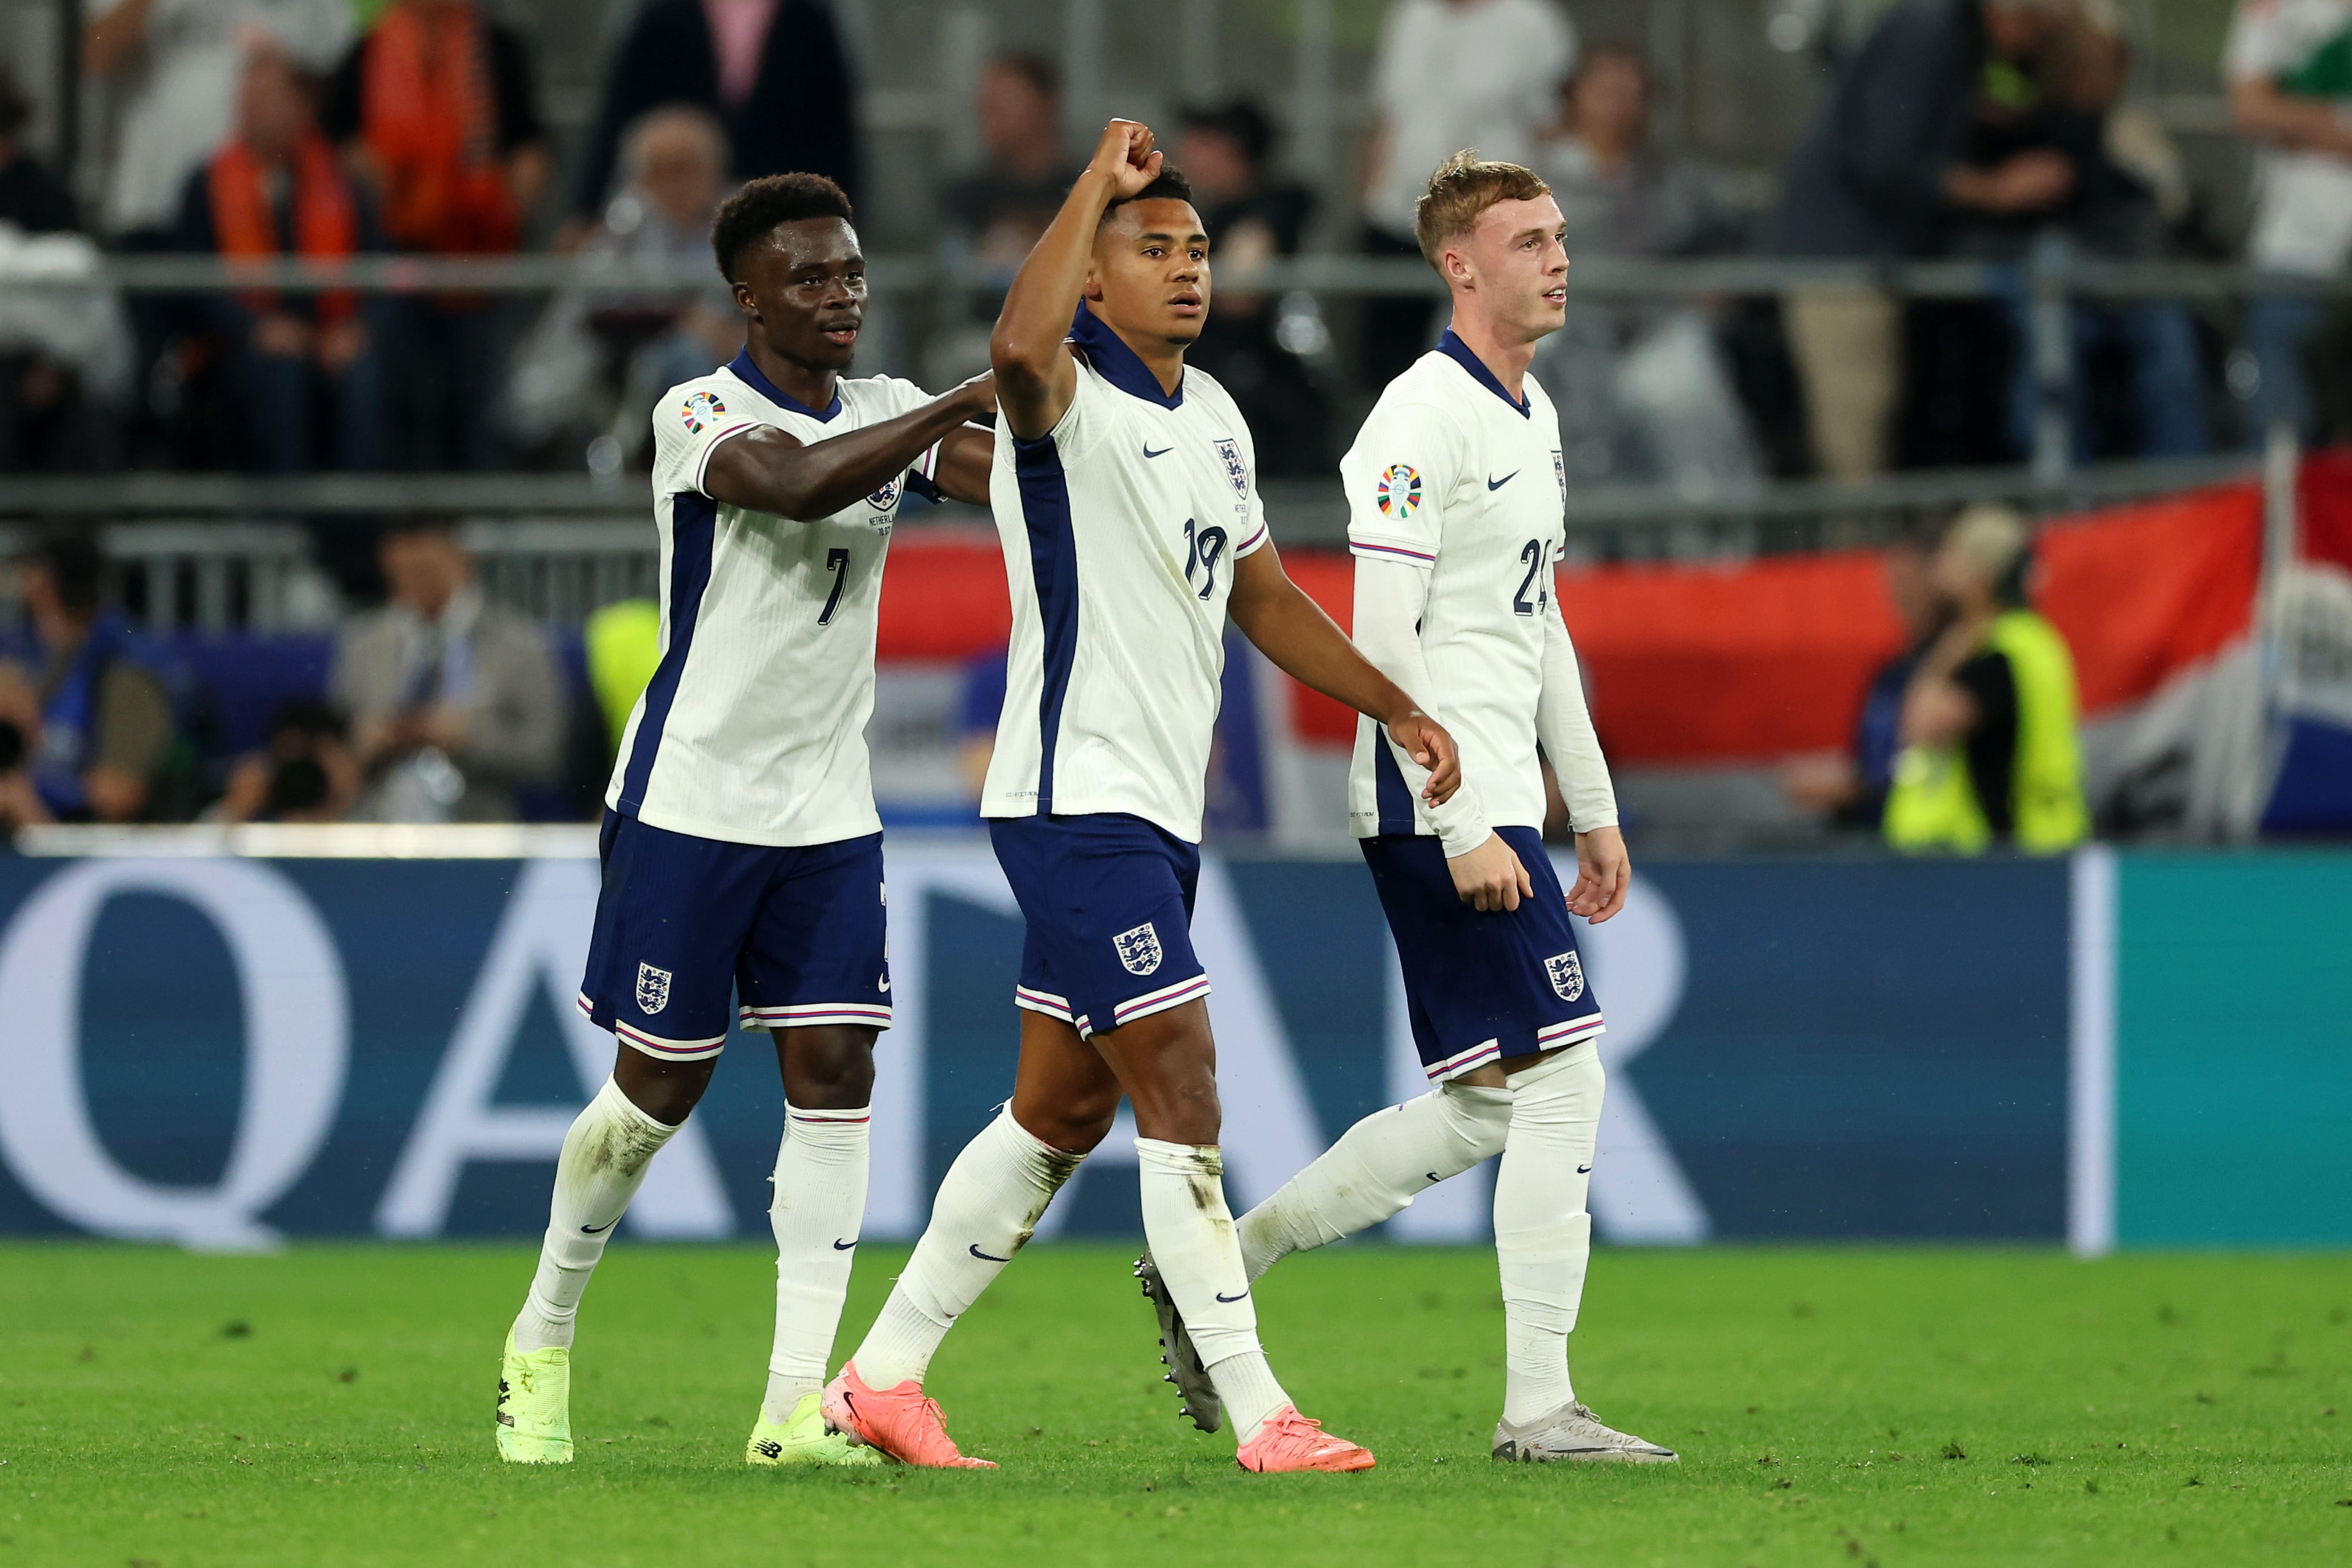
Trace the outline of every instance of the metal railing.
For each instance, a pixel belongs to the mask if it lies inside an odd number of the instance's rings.
[[[2205,263],[2105,261],[2047,243],[2021,264],[1951,261],[1884,264],[1742,256],[1664,261],[1597,256],[1574,262],[1570,283],[1577,298],[1617,301],[1697,301],[1821,289],[1872,288],[1908,298],[2000,300],[2021,306],[2038,390],[2032,460],[2015,467],[1899,473],[1864,483],[1769,481],[1708,491],[1616,484],[1574,491],[1567,506],[1573,549],[1601,556],[1771,551],[1864,542],[1916,527],[1964,501],[1998,498],[2042,514],[2252,476],[2256,454],[2078,465],[2073,459],[2070,307],[2077,300],[2193,300],[2208,305],[2267,295],[2337,298],[2352,295],[2352,277],[2312,277]],[[299,581],[304,533],[284,522],[426,511],[465,518],[494,594],[561,619],[655,585],[649,487],[642,476],[576,473],[249,476],[132,472],[92,476],[0,476],[0,518],[111,518],[108,548],[166,622],[279,624],[306,618]],[[108,256],[85,266],[0,273],[0,288],[103,289],[148,296],[262,287],[297,292],[349,288],[402,296],[452,290],[525,297],[568,289],[619,294],[708,288],[714,274],[700,258],[583,258],[538,255],[492,258],[369,256],[330,264],[298,257],[250,262],[194,256]],[[1220,270],[1223,289],[1330,300],[1397,294],[1443,298],[1442,283],[1418,260],[1313,254]],[[1268,516],[1286,543],[1328,546],[1343,541],[1347,511],[1335,479],[1265,481]],[[1002,288],[1003,271],[919,256],[877,256],[868,266],[874,293],[900,301]],[[978,514],[953,507],[927,516],[970,521]]]

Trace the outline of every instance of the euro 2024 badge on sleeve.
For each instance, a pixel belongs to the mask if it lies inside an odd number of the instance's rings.
[[[727,407],[715,392],[706,390],[694,392],[686,399],[680,410],[680,417],[689,434],[699,434],[708,423],[725,414]]]
[[[1115,948],[1122,965],[1130,974],[1148,977],[1159,968],[1162,960],[1162,951],[1154,924],[1149,922],[1114,936]]]
[[[1580,998],[1585,991],[1585,980],[1579,954],[1575,950],[1546,958],[1545,964],[1549,980],[1556,993],[1565,1000],[1572,1002]]]
[[[1422,492],[1422,480],[1416,470],[1408,465],[1395,464],[1387,468],[1381,476],[1376,488],[1376,503],[1382,517],[1400,522],[1408,518],[1418,507]]]
[[[648,1016],[660,1013],[669,999],[672,972],[641,962],[636,976],[635,998],[640,1009]]]

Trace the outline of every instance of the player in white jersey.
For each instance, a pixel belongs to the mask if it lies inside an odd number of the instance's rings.
[[[1287,579],[1267,538],[1248,430],[1222,388],[1182,360],[1210,306],[1207,240],[1181,176],[1164,170],[1144,126],[1113,120],[1066,202],[1014,279],[991,343],[1006,433],[996,451],[992,493],[1014,607],[1008,693],[982,808],[1027,927],[1019,986],[1021,1061],[1010,1104],[961,1155],[942,1183],[929,1225],[872,1331],[826,1393],[826,1418],[915,1464],[964,1465],[921,1381],[945,1332],[1028,1238],[1058,1187],[1109,1131],[1123,1092],[1135,1112],[1143,1223],[1167,1291],[1182,1304],[1211,1379],[1234,1414],[1241,1465],[1253,1470],[1363,1469],[1373,1456],[1300,1416],[1268,1368],[1223,1190],[1213,1046],[1205,1001],[1210,984],[1188,936],[1227,615],[1278,667],[1376,719],[1429,776],[1425,795],[1449,799],[1457,777],[1451,740]]]
[[[745,1454],[751,1464],[879,1462],[824,1426],[818,1403],[864,1209],[874,1039],[890,1019],[881,840],[863,733],[873,706],[877,608],[891,527],[908,486],[976,502],[985,497],[993,433],[968,423],[993,407],[989,377],[937,399],[888,376],[845,380],[865,315],[865,267],[845,196],[823,176],[791,173],[753,181],[719,209],[712,246],[746,321],[747,347],[728,367],[673,388],[655,410],[655,504],[663,593],[660,664],[632,716],[615,761],[602,835],[603,881],[579,1008],[618,1039],[614,1071],[563,1141],[539,1270],[506,1343],[496,1433],[501,1457],[520,1463],[569,1462],[569,1363],[576,1307],[608,1239],[658,1151],[704,1093],[730,1026],[772,1032],[788,1102],[771,1216],[779,1250],[776,1329],[766,1393]]]
[[[1612,785],[1586,707],[1574,652],[1550,588],[1564,539],[1565,475],[1557,415],[1528,370],[1537,341],[1563,324],[1568,266],[1559,212],[1545,183],[1527,169],[1460,153],[1437,171],[1419,204],[1419,244],[1453,294],[1453,323],[1437,346],[1387,387],[1341,464],[1356,564],[1355,638],[1383,671],[1425,698],[1460,742],[1465,784],[1446,802],[1417,797],[1419,768],[1373,730],[1360,728],[1351,774],[1351,820],[1388,918],[1402,966],[1411,1027],[1433,1092],[1367,1118],[1240,1223],[1240,1242],[1253,1280],[1288,1252],[1323,1245],[1389,1218],[1430,1186],[1502,1152],[1493,1208],[1507,1323],[1507,1398],[1491,1451],[1498,1459],[1674,1461],[1672,1451],[1605,1427],[1574,1396],[1565,1353],[1586,1274],[1591,1223],[1584,1207],[1604,1083],[1595,1041],[1604,1028],[1568,914],[1604,922],[1622,907],[1630,873]],[[1556,768],[1578,842],[1579,878],[1563,895],[1539,836],[1547,808],[1538,743]],[[1208,1401],[1187,1355],[1171,1356],[1189,1403]]]

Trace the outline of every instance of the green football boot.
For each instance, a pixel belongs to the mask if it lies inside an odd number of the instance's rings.
[[[885,1463],[881,1453],[828,1427],[821,1412],[821,1395],[812,1392],[799,1399],[788,1422],[780,1425],[769,1421],[763,1409],[747,1444],[746,1463],[756,1466],[827,1465],[871,1468]]]
[[[569,1349],[555,1346],[527,1354],[517,1351],[510,1330],[505,1343],[497,1408],[497,1446],[501,1458],[509,1462],[530,1464],[569,1464],[574,1457],[569,1425]]]

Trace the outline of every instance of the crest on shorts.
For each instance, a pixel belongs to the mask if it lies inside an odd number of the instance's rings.
[[[1566,1000],[1573,1002],[1584,995],[1585,980],[1579,953],[1572,951],[1549,957],[1544,962],[1549,982],[1558,995]]]
[[[726,405],[714,392],[701,391],[689,395],[685,401],[681,410],[681,418],[689,434],[699,434],[707,423],[726,413]]]
[[[1162,961],[1162,950],[1154,924],[1148,922],[1113,937],[1115,947],[1122,966],[1130,973],[1139,976],[1148,976],[1157,971]]]
[[[1422,481],[1416,470],[1406,465],[1391,465],[1381,475],[1376,488],[1376,502],[1381,516],[1402,521],[1410,517],[1421,501]]]
[[[1565,470],[1564,455],[1561,450],[1556,448],[1552,453],[1556,480],[1559,489],[1563,506],[1567,504],[1568,491]]]
[[[1248,473],[1238,451],[1237,442],[1233,439],[1219,439],[1214,444],[1228,477],[1238,496],[1246,500],[1248,493]]]
[[[663,1010],[669,998],[672,977],[671,971],[656,967],[647,963],[641,963],[636,973],[635,999],[641,1010],[647,1015],[656,1014]]]

